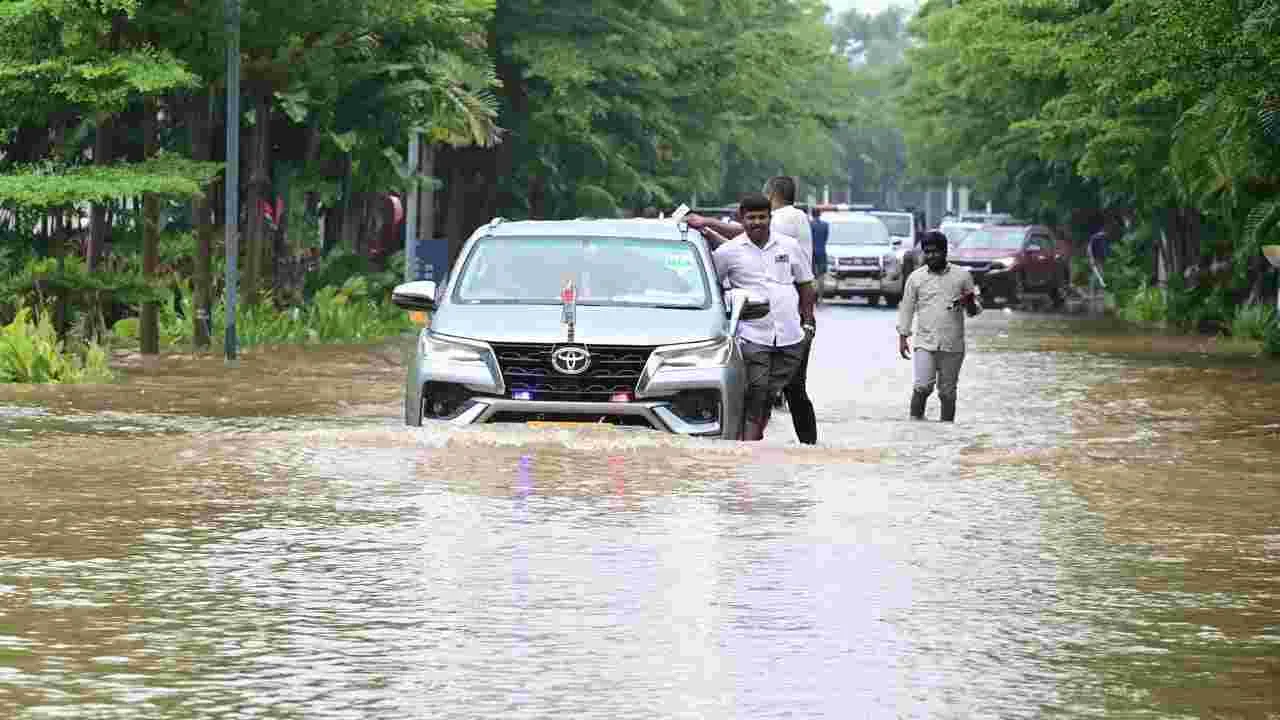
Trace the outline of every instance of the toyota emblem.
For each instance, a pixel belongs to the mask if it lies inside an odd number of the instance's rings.
[[[571,375],[578,375],[583,373],[589,368],[591,355],[585,347],[566,346],[557,349],[552,354],[551,359],[553,367],[561,373]]]

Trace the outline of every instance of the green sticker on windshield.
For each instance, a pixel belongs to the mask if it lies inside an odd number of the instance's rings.
[[[692,255],[687,252],[667,253],[664,263],[667,268],[679,273],[686,273],[694,270],[694,263]]]

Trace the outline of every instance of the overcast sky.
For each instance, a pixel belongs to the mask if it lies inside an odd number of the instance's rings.
[[[897,5],[910,8],[914,8],[917,4],[916,0],[827,0],[828,5],[832,8],[833,14],[837,16],[850,9],[856,7],[864,12],[876,13],[891,5]]]

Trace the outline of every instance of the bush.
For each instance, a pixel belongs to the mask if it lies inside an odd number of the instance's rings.
[[[20,305],[13,321],[0,329],[0,382],[15,383],[57,383],[104,382],[112,379],[105,350],[95,343],[91,343],[84,349],[83,356],[65,350],[46,311],[41,311],[33,323],[30,308]]]
[[[1275,309],[1269,304],[1257,304],[1238,307],[1229,324],[1229,332],[1232,337],[1260,341],[1265,339],[1271,326],[1275,324]]]
[[[1126,301],[1119,305],[1121,317],[1131,323],[1146,325],[1164,325],[1168,318],[1168,305],[1165,291],[1157,287],[1149,287],[1144,284],[1138,291],[1130,295]]]
[[[397,335],[417,328],[405,312],[389,303],[390,291],[373,293],[370,279],[363,276],[350,278],[339,287],[328,286],[318,289],[310,301],[296,307],[279,309],[270,293],[264,294],[258,302],[251,304],[242,303],[237,306],[236,321],[237,339],[243,347],[269,344],[298,343],[364,342]],[[181,283],[178,288],[182,317],[170,302],[163,306],[161,317],[161,341],[169,344],[192,341],[191,317],[193,313],[189,283]],[[220,302],[213,312],[212,340],[225,338],[225,304]],[[121,326],[122,332],[128,332],[128,326]]]
[[[1280,317],[1274,317],[1267,328],[1263,338],[1263,349],[1265,353],[1273,357],[1280,358]]]

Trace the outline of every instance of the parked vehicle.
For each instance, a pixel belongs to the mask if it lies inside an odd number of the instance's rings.
[[[895,240],[882,220],[865,212],[836,212],[822,213],[821,218],[829,223],[827,247],[828,269],[821,284],[822,297],[865,297],[871,305],[877,304],[882,297],[891,308],[898,304],[903,294],[906,276],[915,268],[915,256],[910,251],[909,241]]]
[[[957,248],[962,240],[969,234],[984,227],[984,223],[955,220],[944,220],[937,229],[947,236],[948,242],[949,250],[953,250]]]
[[[408,426],[420,425],[425,418],[463,425],[498,422],[604,423],[644,427],[680,434],[737,439],[742,429],[745,370],[735,338],[738,320],[767,316],[769,301],[749,299],[743,291],[721,292],[708,245],[699,233],[682,232],[672,220],[600,220],[492,222],[473,233],[441,287],[430,281],[409,282],[395,288],[392,301],[404,309],[432,312],[429,327],[421,332],[407,375],[403,415]]]
[[[1063,302],[1069,282],[1068,252],[1048,227],[1037,225],[987,225],[967,235],[950,252],[950,261],[969,270],[984,297],[1004,297],[1009,303],[1017,302],[1027,290],[1049,293],[1057,303]]]

